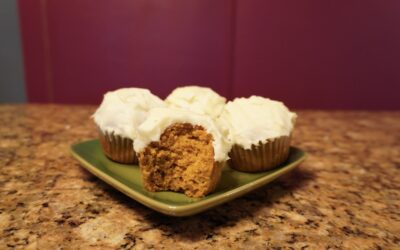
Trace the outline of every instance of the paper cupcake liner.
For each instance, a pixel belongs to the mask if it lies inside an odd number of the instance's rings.
[[[217,186],[221,177],[222,169],[225,164],[225,160],[224,162],[215,162],[214,168],[212,173],[211,175],[211,179],[209,187],[206,193],[207,194],[213,192]]]
[[[291,136],[282,136],[267,141],[263,143],[261,142],[257,145],[252,145],[251,149],[244,149],[243,147],[236,145],[233,146],[229,154],[230,158],[230,166],[234,169],[245,172],[259,172],[269,170],[274,168],[285,162],[289,156],[290,142]]]
[[[133,148],[133,142],[131,139],[122,137],[113,133],[103,132],[99,129],[99,138],[104,152],[107,157],[112,160],[120,163],[131,164],[137,164],[138,160],[135,152]]]

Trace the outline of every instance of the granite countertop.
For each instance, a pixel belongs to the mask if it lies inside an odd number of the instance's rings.
[[[307,152],[309,156],[300,167],[270,184],[249,194],[211,210],[195,216],[183,218],[168,217],[151,210],[118,192],[82,168],[69,152],[70,144],[97,137],[95,127],[89,117],[96,107],[89,106],[28,105],[1,105],[0,110],[0,249],[145,249],[152,248],[177,249],[181,248],[206,249],[400,249],[400,112],[354,112],[300,111],[293,143]]]

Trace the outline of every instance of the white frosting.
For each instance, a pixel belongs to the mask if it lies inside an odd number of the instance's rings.
[[[133,140],[136,138],[137,134],[136,128],[144,121],[147,115],[148,111],[152,108],[165,106],[164,102],[159,98],[151,93],[149,90],[140,88],[124,88],[106,93],[101,104],[92,117],[94,118],[95,122],[103,132],[113,132],[117,135],[129,138]]]
[[[237,98],[234,100],[227,103],[217,122],[231,142],[233,144],[239,145],[249,150],[253,144],[257,144],[261,141],[264,142],[265,140],[283,136],[288,136],[292,131],[296,117],[297,117],[295,113],[289,111],[287,107],[281,102],[257,96],[252,96],[249,98]]]
[[[211,89],[206,87],[192,86],[186,86],[184,87],[176,88],[165,100],[167,104],[171,107],[181,108],[190,110],[197,113],[211,116],[212,118],[216,118],[222,111],[226,101],[226,99],[215,92]]]
[[[134,142],[134,148],[136,152],[140,152],[151,142],[160,140],[160,137],[167,127],[175,123],[188,123],[201,126],[210,134],[213,136],[214,159],[219,162],[227,160],[228,156],[227,155],[231,147],[227,140],[225,139],[212,119],[208,116],[193,113],[188,110],[173,108],[155,108],[150,111],[147,118],[138,128],[138,136]]]

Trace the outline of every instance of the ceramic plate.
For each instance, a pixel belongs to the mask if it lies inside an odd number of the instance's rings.
[[[260,173],[253,174],[236,171],[227,166],[224,167],[221,179],[215,191],[211,194],[203,198],[189,198],[183,194],[172,192],[148,192],[143,188],[140,171],[138,165],[131,165],[119,164],[109,160],[102,152],[100,144],[98,140],[91,140],[72,145],[71,148],[72,155],[81,163],[83,167],[104,181],[123,193],[148,207],[165,214],[175,216],[189,216],[206,210],[226,202],[243,195],[257,188],[270,182],[291,170],[305,159],[305,153],[301,150],[291,146],[289,160],[277,169]]]

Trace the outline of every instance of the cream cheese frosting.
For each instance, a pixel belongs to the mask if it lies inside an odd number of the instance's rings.
[[[232,144],[236,144],[241,146],[246,149],[250,149],[252,145],[257,144],[266,140],[282,136],[289,136],[293,129],[296,117],[297,117],[295,113],[289,111],[287,107],[281,102],[258,96],[252,96],[249,98],[237,98],[227,103],[217,121],[219,125]]]
[[[231,146],[221,133],[212,118],[208,116],[194,113],[184,109],[172,108],[153,108],[149,113],[147,118],[138,128],[138,135],[134,142],[134,150],[139,153],[150,143],[154,141],[159,141],[162,134],[168,126],[177,123],[188,123],[201,126],[210,134],[213,136],[214,160],[218,162],[224,161],[228,159],[227,155],[231,147]]]
[[[113,132],[114,134],[129,138],[133,140],[136,138],[137,134],[136,128],[144,121],[149,110],[153,108],[165,106],[165,103],[159,98],[151,93],[148,89],[138,88],[123,88],[113,91],[107,92],[104,96],[102,103],[93,115],[94,121],[103,132]]]
[[[181,108],[188,109],[194,112],[211,116],[212,118],[216,118],[222,111],[226,101],[226,99],[215,92],[211,89],[206,87],[192,86],[186,86],[177,88],[165,99],[166,103],[171,107]]]

